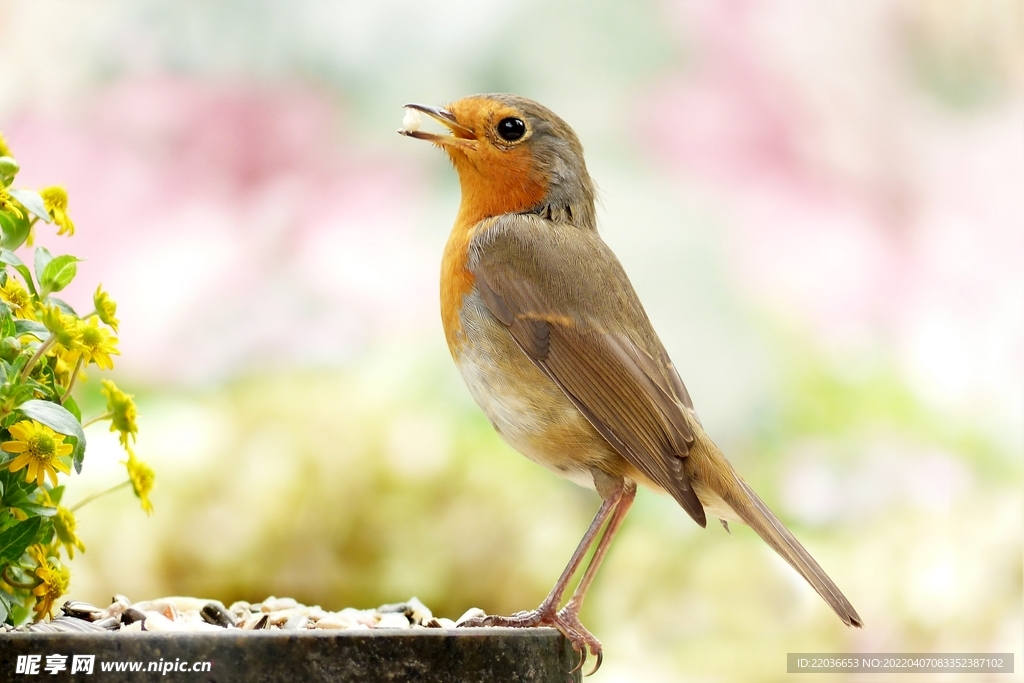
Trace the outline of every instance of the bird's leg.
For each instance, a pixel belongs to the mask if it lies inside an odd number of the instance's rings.
[[[602,656],[602,647],[600,641],[586,630],[578,618],[586,593],[592,583],[617,531],[621,525],[633,502],[636,494],[636,483],[627,480],[621,488],[607,526],[600,540],[581,580],[567,604],[556,615],[559,629],[573,641],[574,646],[580,643],[565,632],[573,632],[598,660],[594,668],[588,675],[592,674],[600,667]],[[586,649],[580,653],[586,658]]]
[[[488,626],[519,627],[529,627],[545,625],[558,626],[557,622],[556,611],[572,577],[576,572],[590,547],[593,543],[600,530],[622,498],[623,490],[620,486],[612,495],[604,499],[601,506],[561,575],[548,595],[537,609],[530,611],[523,611],[507,617],[492,615],[473,618],[459,624],[463,627]],[[564,634],[572,640],[569,634]]]
[[[517,613],[507,617],[490,615],[471,619],[461,623],[462,627],[485,626],[520,627],[554,626],[570,641],[581,656],[577,669],[582,667],[589,653],[598,658],[595,667],[587,675],[594,673],[600,666],[602,659],[602,644],[579,621],[578,614],[587,590],[593,581],[616,533],[635,498],[636,486],[635,482],[619,480],[609,487],[600,486],[603,502],[590,526],[552,590],[537,609]],[[607,520],[607,526],[577,588],[564,608],[556,612],[571,578],[575,574],[587,552]]]

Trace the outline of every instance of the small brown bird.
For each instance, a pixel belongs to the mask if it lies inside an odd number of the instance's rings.
[[[581,653],[581,666],[589,651],[601,661],[601,644],[577,618],[586,593],[635,496],[637,483],[672,496],[702,528],[708,515],[746,523],[810,583],[846,625],[862,626],[857,612],[818,564],[737,473],[704,431],[689,395],[617,258],[596,232],[595,193],[576,134],[560,117],[534,101],[507,93],[466,97],[444,108],[410,104],[402,134],[434,143],[447,153],[460,177],[461,205],[444,253],[441,276],[441,314],[448,345],[471,394],[505,441],[528,458],[581,485],[596,489],[604,502],[553,589],[536,610],[505,617],[487,616],[469,625],[556,626]],[[592,558],[570,600],[559,610],[565,591],[591,545],[605,526]],[[419,130],[418,113],[422,112],[444,125],[449,132],[437,134]]]

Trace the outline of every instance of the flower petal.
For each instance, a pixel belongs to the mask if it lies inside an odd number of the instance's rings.
[[[32,428],[32,423],[27,420],[23,420],[16,423],[9,428],[10,433],[19,440],[23,441],[27,441],[34,431]]]
[[[15,458],[8,464],[9,471],[16,472],[26,466],[33,460],[31,456],[26,454],[27,455],[22,455]]]

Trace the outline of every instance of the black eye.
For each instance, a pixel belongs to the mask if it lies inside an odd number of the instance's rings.
[[[503,139],[509,142],[513,142],[523,137],[526,132],[526,125],[521,119],[513,117],[508,117],[503,119],[498,123],[497,128],[498,135]]]

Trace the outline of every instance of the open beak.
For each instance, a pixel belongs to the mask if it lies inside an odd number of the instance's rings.
[[[432,142],[438,145],[471,148],[475,147],[476,136],[473,131],[458,123],[456,116],[446,109],[419,104],[412,103],[404,105],[406,109],[414,110],[426,114],[443,125],[449,130],[451,134],[440,134],[423,131],[409,126],[403,121],[403,128],[396,131],[402,135]]]

